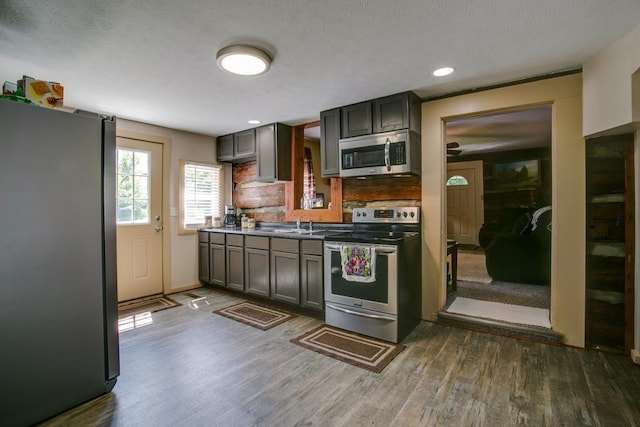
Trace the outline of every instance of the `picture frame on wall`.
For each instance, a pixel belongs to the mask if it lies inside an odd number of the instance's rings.
[[[537,158],[531,160],[527,160],[507,162],[500,162],[494,163],[494,189],[514,189],[538,187],[541,185],[540,162]]]

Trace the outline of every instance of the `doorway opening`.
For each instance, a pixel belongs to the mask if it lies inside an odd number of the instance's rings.
[[[447,312],[466,316],[540,327],[550,329],[551,273],[551,168],[552,106],[548,104],[450,119],[445,122],[445,143],[447,147],[447,176],[446,187],[447,209]]]

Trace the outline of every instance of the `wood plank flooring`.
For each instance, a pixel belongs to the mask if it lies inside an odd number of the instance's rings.
[[[235,296],[206,289],[197,289],[190,292],[207,297],[212,304],[196,311],[188,307],[190,297],[179,294],[171,296],[183,306],[153,313],[153,324],[120,334],[121,376],[112,392],[47,421],[43,426],[308,426],[375,425],[396,426],[431,425],[454,426],[558,425],[631,426],[640,423],[640,368],[624,356],[531,342],[423,322],[402,342],[408,347],[378,375],[291,344],[289,340],[321,324],[321,320],[305,316],[299,316],[268,331],[263,331],[211,313],[241,300]]]

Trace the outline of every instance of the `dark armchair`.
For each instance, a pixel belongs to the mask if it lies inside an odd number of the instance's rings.
[[[547,206],[536,211],[525,220],[521,217],[510,233],[497,234],[485,249],[486,263],[487,270],[492,279],[498,281],[546,285],[550,285],[551,267],[551,207]]]

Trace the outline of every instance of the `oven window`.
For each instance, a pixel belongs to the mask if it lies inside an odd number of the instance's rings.
[[[382,254],[377,254],[375,265],[375,275],[376,279],[374,282],[366,283],[356,282],[345,280],[342,276],[340,251],[331,251],[331,263],[332,267],[340,267],[340,269],[336,268],[332,268],[331,279],[331,290],[332,294],[364,300],[384,303],[388,303],[388,257]]]

